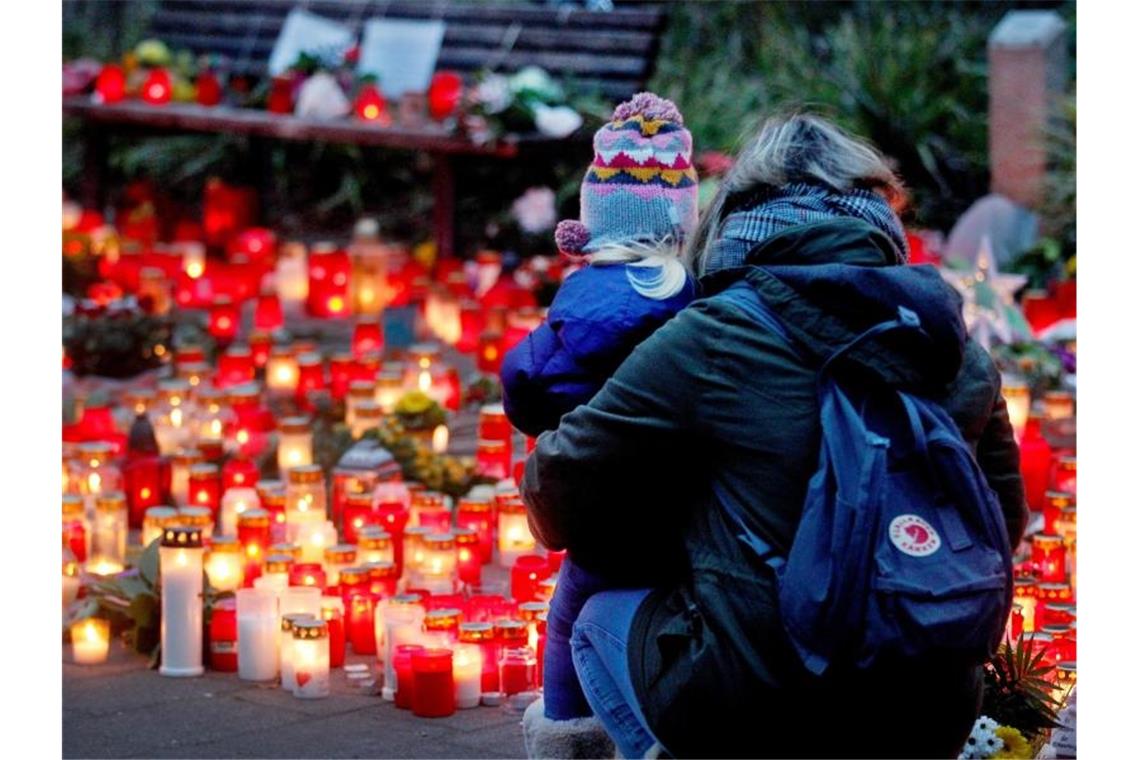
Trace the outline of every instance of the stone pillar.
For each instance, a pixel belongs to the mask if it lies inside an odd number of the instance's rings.
[[[989,152],[991,172],[991,191],[1004,195],[1022,205],[1032,208],[1041,198],[1047,169],[1045,131],[1057,97],[1067,86],[1067,24],[1054,11],[1010,11],[995,28],[988,39],[989,91]]]

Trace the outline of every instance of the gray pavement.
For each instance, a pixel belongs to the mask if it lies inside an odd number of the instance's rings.
[[[241,682],[235,673],[207,672],[202,678],[165,678],[147,667],[147,660],[114,641],[108,663],[94,667],[71,664],[69,648],[65,646],[63,672],[63,758],[311,758],[524,758],[520,714],[505,707],[479,707],[436,719],[420,719],[375,695],[366,694],[349,686],[342,669],[332,671],[332,695],[321,700],[300,700],[279,688]],[[349,662],[368,662],[372,658],[349,655]]]

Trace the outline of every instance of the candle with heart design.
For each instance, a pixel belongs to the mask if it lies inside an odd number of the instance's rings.
[[[316,621],[315,616],[309,613],[285,612],[283,605],[280,617],[280,629],[278,650],[279,654],[279,666],[282,688],[291,692],[296,689],[294,650],[295,640],[293,634],[294,627],[299,623],[309,621]]]
[[[322,619],[305,619],[293,623],[292,660],[294,682],[292,692],[295,697],[305,699],[323,698],[330,695],[329,678],[330,656],[328,626]]]

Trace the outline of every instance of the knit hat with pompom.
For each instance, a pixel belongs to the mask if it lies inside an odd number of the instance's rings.
[[[635,243],[659,244],[667,240],[681,242],[695,230],[698,216],[697,175],[691,161],[693,136],[683,127],[683,118],[674,103],[644,91],[616,107],[611,121],[598,130],[594,138],[594,159],[583,180],[580,197],[580,220],[565,220],[556,225],[555,238],[560,251],[572,255],[580,255],[600,250],[608,246]]]

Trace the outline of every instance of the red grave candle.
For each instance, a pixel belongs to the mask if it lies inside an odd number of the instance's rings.
[[[164,504],[165,489],[163,475],[163,460],[157,456],[140,456],[127,462],[123,468],[123,474],[129,509],[129,525],[133,528],[141,527],[144,514],[148,508]]]
[[[217,384],[219,388],[227,388],[251,382],[256,378],[256,368],[252,352],[249,347],[235,345],[226,349],[218,358]]]
[[[321,617],[328,625],[330,653],[330,668],[338,668],[344,666],[346,651],[346,636],[344,616],[339,608],[334,606],[326,606],[322,602]]]
[[[1042,416],[1039,412],[1030,412],[1020,444],[1020,467],[1025,488],[1027,504],[1031,510],[1040,511],[1048,487],[1053,451],[1041,432]]]
[[[1036,534],[1032,537],[1032,551],[1031,560],[1037,571],[1039,580],[1043,583],[1064,583],[1066,578],[1065,567],[1065,551],[1062,538],[1056,535]]]
[[[96,81],[95,90],[98,100],[105,104],[118,103],[124,99],[126,91],[126,79],[122,68],[115,64],[105,64],[101,70]]]
[[[307,302],[307,311],[313,316],[323,318],[333,318],[347,316],[349,306],[349,285],[351,270],[351,263],[347,254],[329,243],[319,243],[313,246],[309,256],[309,290]]]
[[[217,601],[212,609],[209,627],[209,661],[211,669],[223,672],[236,672],[238,668],[237,653],[237,631],[235,598],[224,598]]]
[[[221,84],[216,74],[212,71],[208,70],[204,70],[198,75],[196,83],[196,100],[199,105],[210,107],[218,105],[221,101],[222,97],[222,89]]]
[[[392,123],[386,100],[376,86],[372,84],[364,84],[358,94],[354,106],[354,111],[358,119],[382,126],[388,126]]]
[[[1057,536],[1061,534],[1058,528],[1058,522],[1061,518],[1063,510],[1075,506],[1075,498],[1072,494],[1061,491],[1048,491],[1045,496],[1041,509],[1044,520],[1044,526],[1042,531],[1044,534]]]
[[[480,336],[477,354],[477,365],[479,370],[486,373],[498,374],[501,365],[503,352],[502,345],[502,334],[485,330]]]
[[[414,673],[412,665],[412,655],[424,649],[422,645],[406,644],[400,644],[395,647],[393,653],[393,668],[397,679],[395,698],[395,706],[399,709],[411,709],[413,704],[414,684]]]
[[[1051,480],[1054,490],[1066,492],[1075,495],[1077,490],[1077,461],[1075,456],[1059,455],[1054,458]]]
[[[481,440],[490,440],[510,442],[512,435],[512,427],[501,404],[484,405],[480,410],[479,414],[477,438]]]
[[[412,692],[412,713],[419,717],[445,717],[454,713],[456,708],[453,674],[453,657],[451,649],[441,648],[421,648],[411,654],[411,668],[413,677]]]
[[[506,479],[510,475],[511,467],[510,449],[506,442],[498,440],[479,440],[477,444],[476,459],[476,470],[481,476],[498,480]]]
[[[211,510],[216,518],[220,504],[221,494],[221,479],[218,467],[214,464],[202,463],[190,467],[188,479],[188,490],[190,501],[193,506],[205,507]]]
[[[566,550],[548,552],[546,556],[547,563],[550,568],[552,576],[559,572],[566,555]]]
[[[1040,627],[1051,625],[1071,625],[1075,623],[1075,607],[1070,604],[1053,602],[1041,605],[1039,616]]]
[[[519,556],[511,569],[510,582],[511,596],[518,602],[525,602],[534,601],[538,596],[538,583],[550,576],[552,572],[545,557],[535,554]]]
[[[270,113],[281,114],[290,114],[293,109],[292,95],[293,81],[291,76],[277,76],[272,79],[271,88],[267,103],[267,109]]]
[[[382,323],[379,318],[362,318],[355,325],[351,341],[352,355],[358,359],[370,354],[382,354],[385,342]]]
[[[249,337],[249,344],[255,366],[259,368],[264,368],[267,363],[272,346],[272,339],[271,335],[265,332],[255,330]]]
[[[258,297],[254,313],[254,328],[270,332],[284,327],[284,317],[282,305],[275,290],[268,290],[262,292]]]
[[[336,354],[331,357],[329,362],[330,378],[330,389],[334,399],[341,400],[347,395],[348,388],[354,377],[354,357],[350,354]]]
[[[460,336],[455,348],[464,354],[473,352],[478,348],[480,335],[485,329],[485,320],[482,307],[477,301],[469,300],[461,301],[460,312]]]
[[[535,686],[535,678],[536,660],[535,655],[530,649],[523,647],[504,650],[500,663],[500,690],[507,696],[526,691],[532,690]]]
[[[459,502],[456,512],[455,521],[457,527],[472,530],[476,533],[479,558],[482,563],[488,563],[492,560],[494,543],[492,506],[490,501],[462,498]]]
[[[304,353],[297,357],[298,377],[296,392],[298,398],[305,398],[310,394],[325,388],[324,368],[321,356],[316,353]]]
[[[256,462],[240,454],[231,458],[223,465],[222,472],[223,492],[231,488],[240,487],[254,487],[258,482],[259,474]]]
[[[459,624],[458,640],[462,643],[478,644],[482,657],[481,691],[486,692],[494,692],[499,690],[499,645],[495,642],[493,625],[488,622],[467,622]]]
[[[252,580],[260,576],[270,542],[270,513],[262,508],[248,509],[237,517],[237,536],[245,555],[245,579],[248,584],[252,586]]]
[[[403,575],[403,539],[410,513],[401,503],[382,503],[376,506],[376,512],[380,525],[389,535],[393,544],[394,558],[398,574]]]
[[[83,499],[77,495],[69,494],[62,497],[62,548],[70,550],[80,564],[86,562],[87,558],[86,546],[87,542],[87,529]]]
[[[482,558],[478,535],[474,530],[466,528],[455,528],[452,532],[455,537],[457,556],[457,568],[459,580],[467,585],[477,585],[481,583]]]
[[[378,525],[378,516],[373,512],[372,497],[371,493],[351,493],[346,495],[343,510],[342,532],[346,543],[354,544],[358,543],[359,532],[363,527]]]
[[[428,91],[428,108],[430,116],[436,120],[442,120],[454,114],[458,106],[462,93],[462,79],[459,74],[453,71],[437,71],[433,76]]]
[[[141,91],[143,101],[151,105],[162,105],[171,101],[172,89],[170,77],[167,71],[161,68],[154,68],[148,75],[144,81]]]
[[[231,341],[236,337],[240,323],[240,314],[232,299],[226,296],[218,296],[214,301],[209,313],[208,331],[210,335],[220,342],[227,343]]]
[[[428,528],[435,533],[446,533],[450,531],[451,525],[451,512],[445,507],[432,506],[423,508],[419,512],[419,526]]]
[[[374,617],[376,598],[370,591],[352,588],[346,601],[346,607],[349,611],[348,616],[348,637],[356,654],[363,655],[376,654],[375,625]],[[344,587],[344,575],[346,571],[341,571],[342,590]]]
[[[390,598],[396,595],[396,588],[399,577],[394,563],[385,561],[366,562],[363,566],[368,571],[369,579],[369,589],[376,598]],[[423,597],[427,598],[427,592],[422,592]],[[412,593],[414,589],[408,589],[408,593]]]
[[[1024,630],[1024,617],[1021,605],[1014,603],[1012,606],[1009,620],[1007,624],[1007,631],[1010,639],[1016,641],[1022,634]],[[541,655],[539,661],[541,664]]]
[[[313,586],[323,590],[326,586],[327,580],[326,574],[320,563],[295,563],[290,567],[289,576],[289,586]]]

